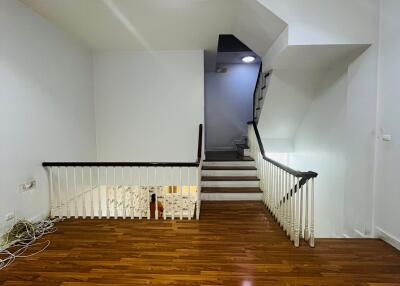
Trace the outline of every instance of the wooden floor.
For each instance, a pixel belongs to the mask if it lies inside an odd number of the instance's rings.
[[[257,202],[203,202],[201,221],[174,221],[88,220],[70,220],[59,223],[57,232],[46,237],[52,241],[50,248],[43,253],[30,258],[20,258],[6,270],[0,271],[0,285],[208,285],[236,285],[240,286],[273,285],[400,285],[400,253],[380,240],[318,239],[315,250],[305,246],[295,249],[274,221],[264,210],[264,206]]]

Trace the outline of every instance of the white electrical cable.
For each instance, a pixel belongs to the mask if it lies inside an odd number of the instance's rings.
[[[59,219],[48,219],[35,223],[31,223],[23,221],[16,222],[24,225],[25,230],[18,234],[18,238],[11,241],[7,241],[8,248],[0,249],[0,270],[4,269],[14,262],[16,258],[25,257],[29,257],[33,256],[42,252],[49,247],[50,243],[49,240],[42,242],[36,242],[46,234],[54,233],[56,230],[55,223],[61,220]],[[30,254],[24,255],[29,248],[35,246],[41,246],[40,250],[34,252]]]

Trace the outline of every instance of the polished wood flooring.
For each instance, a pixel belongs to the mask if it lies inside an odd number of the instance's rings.
[[[318,239],[314,250],[305,245],[295,249],[260,202],[203,202],[201,220],[183,221],[111,220],[67,220],[59,223],[57,232],[45,238],[52,240],[51,246],[44,253],[28,258],[20,258],[6,270],[0,271],[0,285],[170,285],[232,285],[243,286],[266,285],[370,285],[379,286],[400,285],[400,252],[379,240],[343,239]]]

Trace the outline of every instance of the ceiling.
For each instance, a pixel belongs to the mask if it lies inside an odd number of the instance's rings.
[[[257,53],[265,53],[276,38],[286,26],[284,22],[274,15],[256,0],[84,0],[20,0],[31,7],[40,14],[63,29],[76,37],[94,51],[139,50],[183,50],[204,49],[209,53],[208,57],[214,57],[217,49],[218,38],[219,34],[234,34],[247,45]]]
[[[351,62],[364,51],[370,45],[359,44],[361,45],[352,44],[347,45],[297,45],[287,46],[287,48],[283,50],[281,54],[275,58],[272,65],[273,69],[292,70],[322,70],[327,69],[339,62],[346,61]]]

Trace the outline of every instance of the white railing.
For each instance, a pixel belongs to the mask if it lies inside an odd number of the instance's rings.
[[[203,151],[203,125],[199,123],[198,136],[197,161],[192,163],[150,162],[48,162],[41,163],[48,171],[50,195],[50,217],[74,218],[105,218],[156,219],[162,218],[181,219],[199,219],[201,204],[201,174]]]
[[[300,240],[303,239],[313,248],[315,244],[314,235],[314,180],[317,174],[313,172],[298,172],[271,159],[265,156],[265,152],[257,128],[256,124],[252,122],[249,126],[249,145],[252,157],[255,159],[258,175],[260,179],[260,186],[263,192],[263,200],[266,206],[292,241],[297,248],[300,244]]]
[[[76,218],[102,218],[157,219],[161,218],[185,219],[200,218],[200,199],[201,189],[200,178],[201,163],[196,166],[181,167],[167,166],[133,166],[123,166],[130,163],[44,163],[48,171],[50,190],[51,217]]]

